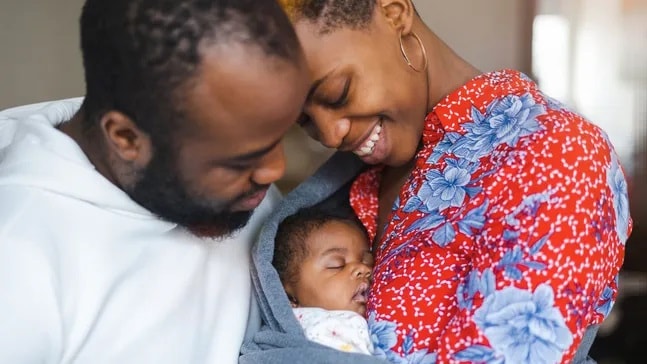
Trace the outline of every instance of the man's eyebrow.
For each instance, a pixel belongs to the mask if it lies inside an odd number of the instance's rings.
[[[230,161],[236,161],[240,162],[252,160],[257,159],[265,155],[275,148],[278,144],[282,142],[282,137],[268,146],[248,153],[235,156],[227,159]]]

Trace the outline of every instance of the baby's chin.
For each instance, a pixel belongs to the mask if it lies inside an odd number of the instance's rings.
[[[367,310],[365,304],[361,304],[354,302],[354,305],[357,306],[353,309],[351,310],[362,316],[365,316]]]

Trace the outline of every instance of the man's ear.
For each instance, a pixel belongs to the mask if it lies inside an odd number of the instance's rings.
[[[104,136],[107,147],[115,155],[125,162],[131,163],[137,166],[145,166],[152,156],[152,143],[149,135],[141,130],[129,116],[117,111],[109,111],[103,115],[100,121],[101,130]]]
[[[411,0],[380,0],[380,5],[383,13],[387,20],[393,27],[404,35],[408,35],[411,31],[416,13],[414,5]]]

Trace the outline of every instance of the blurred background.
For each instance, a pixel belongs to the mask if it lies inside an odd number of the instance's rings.
[[[610,317],[600,331],[591,355],[601,363],[647,363],[643,350],[647,345],[647,251],[647,117],[647,0],[459,0],[445,1],[419,0],[414,2],[427,24],[461,55],[483,71],[510,68],[518,69],[538,81],[546,92],[583,114],[606,130],[620,155],[630,180],[630,201],[635,224],[634,232],[628,243],[624,270],[621,280],[621,295]],[[78,36],[78,19],[83,0],[0,0],[0,109],[22,104],[82,95],[84,87]],[[280,186],[286,193],[315,170],[331,154],[295,128],[286,139],[288,171]]]

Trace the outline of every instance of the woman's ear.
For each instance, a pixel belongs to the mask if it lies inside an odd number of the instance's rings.
[[[411,31],[416,13],[414,5],[411,0],[380,0],[380,4],[382,12],[388,21],[393,27],[404,35],[408,35]]]

